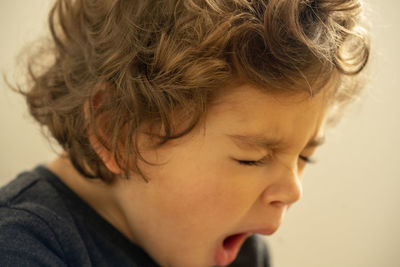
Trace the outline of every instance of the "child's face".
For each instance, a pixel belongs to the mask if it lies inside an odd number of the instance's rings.
[[[231,89],[230,93],[219,98],[219,103],[210,108],[205,123],[190,134],[168,143],[155,151],[143,152],[144,158],[152,162],[160,163],[159,167],[140,163],[141,170],[151,181],[146,183],[138,177],[133,177],[129,180],[119,179],[113,189],[121,211],[125,218],[123,226],[132,240],[143,248],[157,261],[163,266],[184,267],[202,267],[216,265],[225,265],[233,261],[246,236],[252,233],[271,234],[278,229],[289,206],[298,200],[302,194],[301,177],[305,162],[300,158],[311,156],[316,145],[306,146],[322,136],[321,128],[326,110],[326,102],[322,93],[312,98],[304,96],[300,98],[276,97],[258,91],[247,85]]]

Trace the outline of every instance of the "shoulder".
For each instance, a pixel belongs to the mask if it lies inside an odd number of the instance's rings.
[[[59,242],[55,233],[47,222],[42,218],[28,209],[4,206],[0,206],[0,266],[21,266],[25,264],[30,266],[34,266],[47,263],[62,265],[64,254],[62,247]]]
[[[47,180],[46,173],[37,169],[33,171],[23,173],[7,185],[0,189],[0,266],[42,266],[47,264],[49,266],[65,266],[67,262],[65,258],[66,239],[73,239],[74,234],[73,227],[73,219],[69,216],[66,208],[56,189]]]
[[[3,216],[0,217],[0,225],[5,222],[10,220],[28,222],[34,220],[40,221],[43,223],[47,223],[50,225],[59,221],[63,221],[64,223],[72,222],[67,208],[59,192],[50,181],[58,179],[56,177],[43,167],[40,166],[31,171],[22,173],[8,184],[0,189],[0,209]]]

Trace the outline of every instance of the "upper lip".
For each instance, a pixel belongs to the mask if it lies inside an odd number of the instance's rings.
[[[277,231],[279,227],[279,223],[278,225],[268,225],[249,227],[245,230],[246,233],[253,234],[270,235],[271,235]]]
[[[270,225],[270,226],[252,227],[245,228],[243,231],[239,231],[231,233],[230,235],[224,237],[226,238],[233,235],[241,234],[245,234],[248,236],[252,235],[252,234],[271,235],[277,231],[279,227],[280,226],[275,226]]]
[[[248,236],[252,235],[253,234],[270,235],[271,235],[277,231],[278,227],[270,227],[268,228],[253,228],[253,230],[247,230],[239,232],[237,232],[227,236],[227,237],[240,234],[245,234]]]

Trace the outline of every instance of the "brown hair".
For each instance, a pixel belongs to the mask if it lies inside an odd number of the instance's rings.
[[[214,93],[234,80],[250,83],[271,93],[317,92],[321,86],[313,86],[319,82],[323,83],[335,75],[337,80],[333,102],[338,105],[348,102],[358,91],[361,85],[356,75],[364,68],[370,53],[366,31],[360,26],[361,4],[356,0],[154,0],[131,1],[125,0],[56,0],[49,17],[52,40],[48,48],[30,58],[29,69],[31,85],[27,91],[20,90],[26,97],[32,115],[41,125],[45,126],[67,153],[77,170],[87,177],[97,177],[109,182],[116,176],[106,168],[88,140],[89,133],[94,133],[101,142],[114,156],[117,163],[127,176],[131,170],[141,171],[127,163],[141,158],[135,137],[143,123],[150,123],[152,129],[159,127],[163,134],[158,135],[159,144],[184,135],[192,130],[203,116]],[[53,60],[44,68],[41,59],[50,55]],[[183,110],[185,115],[179,120],[175,119],[177,112]],[[185,125],[184,129],[176,130],[182,121]],[[96,100],[101,91],[102,98]]]

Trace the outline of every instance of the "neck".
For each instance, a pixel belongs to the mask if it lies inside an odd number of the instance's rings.
[[[90,179],[83,176],[74,168],[68,157],[64,156],[60,156],[47,165],[47,168],[57,175],[61,181],[79,196],[84,201],[90,206],[101,216],[112,225],[133,242],[133,239],[127,226],[126,219],[118,205],[113,193],[113,185],[109,185],[105,183],[100,179]]]

